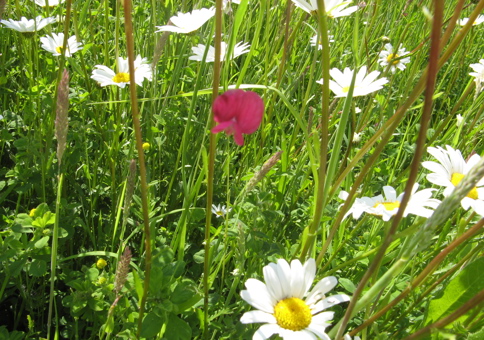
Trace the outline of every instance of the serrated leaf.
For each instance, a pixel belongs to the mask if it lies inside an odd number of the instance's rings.
[[[450,282],[445,289],[443,294],[440,298],[432,300],[430,303],[425,324],[428,325],[444,317],[449,315],[475,296],[480,291],[484,288],[484,258],[480,258],[467,266],[456,276]],[[462,321],[462,317],[458,320]]]

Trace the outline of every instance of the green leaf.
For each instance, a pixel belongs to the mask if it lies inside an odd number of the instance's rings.
[[[45,275],[47,271],[47,266],[46,262],[42,260],[34,259],[31,264],[29,269],[29,273],[34,276],[39,277]]]
[[[15,277],[19,275],[21,271],[24,267],[27,261],[27,258],[20,258],[9,265],[10,276]]]
[[[340,278],[339,281],[339,283],[349,292],[353,294],[356,289],[355,284],[354,286],[353,282],[348,279],[344,278]]]
[[[472,334],[468,336],[467,340],[480,340],[484,339],[484,328],[483,328],[477,332]]]
[[[86,273],[87,278],[91,281],[96,281],[99,275],[99,270],[96,268],[89,268]]]
[[[49,236],[44,236],[34,244],[35,248],[39,248],[37,249],[43,248],[47,245],[49,240]]]
[[[136,271],[134,271],[132,272],[133,276],[133,280],[136,292],[138,296],[138,297],[139,302],[142,298],[143,294],[143,282]]]
[[[191,307],[194,303],[198,302],[200,298],[197,294],[197,290],[195,285],[190,280],[186,279],[178,283],[171,296],[170,299],[173,303],[182,307],[181,311]],[[185,303],[193,301],[191,300],[195,300],[189,306],[185,306]]]
[[[170,314],[168,320],[167,328],[163,339],[176,340],[190,340],[192,337],[192,332],[190,326],[184,321],[179,318],[174,314]]]
[[[440,319],[449,315],[475,296],[480,291],[484,288],[484,258],[480,258],[467,266],[456,276],[452,280],[445,289],[441,297],[430,302],[425,324],[428,325]],[[462,318],[457,319],[462,322]]]
[[[109,334],[113,332],[114,328],[114,313],[109,313],[108,316],[108,318],[104,326],[104,332]]]
[[[147,314],[143,320],[142,324],[141,337],[146,338],[152,338],[154,337],[160,332],[164,322],[163,323],[163,318],[152,312]]]

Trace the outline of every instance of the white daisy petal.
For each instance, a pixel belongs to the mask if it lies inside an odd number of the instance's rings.
[[[305,280],[303,268],[302,263],[298,260],[293,260],[291,263],[291,281],[290,285],[291,289],[291,296],[296,297],[302,299],[306,293],[305,288]]]
[[[253,310],[255,311],[251,311],[244,313],[240,320],[242,324],[255,323],[270,323],[275,324],[277,321],[273,315],[259,310]]]
[[[252,340],[263,340],[267,339],[273,335],[273,334],[277,334],[280,329],[280,327],[276,324],[265,324],[260,327],[254,334]]]
[[[273,308],[276,302],[271,296],[265,284],[258,280],[254,279],[248,279],[245,284],[247,290],[242,290],[240,294],[243,300],[250,304],[254,307],[260,310],[271,314],[274,312]]]
[[[344,294],[338,294],[324,299],[313,305],[312,310],[312,314],[316,314],[323,310],[333,307],[333,306],[341,303],[350,301],[350,297]]]
[[[198,29],[210,19],[215,15],[215,8],[209,8],[211,9],[203,8],[199,10],[194,10],[189,13],[184,13],[180,12],[175,16],[171,17],[170,20],[173,25],[157,26],[158,30],[157,32],[167,31],[177,33],[189,33],[194,31]]]

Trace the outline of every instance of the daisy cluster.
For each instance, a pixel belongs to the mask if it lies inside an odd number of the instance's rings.
[[[187,13],[178,12],[178,14],[171,17],[167,25],[160,26],[156,26],[158,30],[155,32],[168,32],[188,34],[199,29],[215,15],[215,8],[203,8]],[[227,51],[227,42],[221,42],[220,60],[223,61],[227,59],[231,60],[236,58],[241,55],[249,52],[251,46],[247,43],[241,42],[236,43],[231,51]],[[210,62],[214,62],[216,55],[214,47],[203,44],[198,44],[197,46],[193,46],[192,49],[193,55],[189,57],[190,60]],[[240,4],[240,0],[223,0],[223,8],[225,13],[229,13],[231,3]]]
[[[73,53],[82,50],[82,43],[78,42],[76,37],[74,36],[69,37],[64,46],[64,33],[52,33],[52,35],[48,35],[40,38],[42,48],[56,56],[61,56],[63,51],[65,48],[65,57],[71,57]],[[44,18],[40,15],[33,19],[27,19],[26,17],[22,17],[17,21],[12,19],[4,20],[0,20],[0,23],[6,27],[19,32],[27,36],[33,35],[36,32],[41,30],[48,25],[56,22],[58,20],[54,17],[50,17]],[[52,7],[57,6],[66,0],[35,0],[36,4],[42,7]]]
[[[430,147],[426,150],[439,162],[431,161],[425,161],[421,164],[424,168],[432,172],[426,176],[427,180],[431,183],[444,188],[442,195],[446,198],[453,192],[455,188],[464,178],[473,166],[479,162],[481,156],[474,154],[465,161],[460,151],[452,148],[449,144],[445,148],[439,147]],[[346,213],[344,217],[351,215],[356,219],[360,217],[363,213],[379,216],[385,221],[389,221],[391,217],[397,214],[404,195],[403,193],[397,196],[396,190],[390,186],[383,186],[383,195],[379,195],[372,197],[365,197],[357,198],[351,207]],[[411,214],[427,218],[431,216],[441,201],[431,196],[438,190],[430,188],[417,191],[419,186],[416,182],[411,191],[409,201],[403,214],[404,217]],[[466,210],[472,209],[476,213],[484,218],[484,177],[477,184],[461,201],[461,206]],[[345,201],[348,197],[348,193],[344,191],[340,191],[339,197]]]

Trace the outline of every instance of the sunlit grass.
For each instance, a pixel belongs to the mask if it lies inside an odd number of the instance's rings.
[[[0,338],[36,339],[56,336],[69,339],[147,338],[152,339],[251,339],[260,325],[241,324],[240,317],[253,308],[239,296],[249,278],[268,282],[263,270],[270,262],[314,259],[317,267],[315,282],[332,275],[340,281],[333,291],[356,299],[328,308],[335,313],[326,332],[330,339],[350,332],[364,339],[400,339],[417,337],[420,332],[429,339],[481,337],[484,327],[483,300],[482,185],[482,167],[470,173],[452,193],[427,177],[437,166],[422,167],[422,161],[440,161],[426,147],[451,147],[476,164],[483,152],[483,73],[479,63],[484,57],[483,25],[477,18],[484,7],[484,1],[383,1],[351,2],[358,10],[337,18],[309,14],[290,1],[242,0],[240,4],[223,2],[220,43],[213,16],[200,22],[190,33],[158,32],[158,26],[180,24],[172,16],[214,6],[221,10],[222,1],[134,1],[132,5],[133,47],[128,44],[123,1],[71,1],[44,8],[31,1],[0,1],[1,19],[53,17],[57,21],[26,34],[0,24],[0,311]],[[212,134],[212,95],[236,88],[256,92],[264,100],[264,115],[260,127],[240,129],[245,135]],[[434,189],[427,208],[438,211],[431,217],[411,200],[409,209],[396,216],[403,199],[380,200],[354,215],[362,200],[383,194],[383,186],[391,186],[399,194],[411,190],[415,180],[420,190]],[[63,68],[69,72],[69,127],[65,152],[59,157],[55,122]],[[41,39],[54,33],[76,38],[83,45],[75,53],[57,56],[41,47]],[[136,85],[130,85],[128,59],[137,57]],[[437,32],[440,48],[431,52],[431,32]],[[457,19],[476,17],[476,26],[456,24]],[[224,49],[220,63],[215,59],[219,42]],[[215,131],[235,132],[233,123]],[[216,122],[229,124],[217,110]],[[146,280],[147,262],[151,262],[150,281]],[[362,78],[373,73],[373,85]],[[323,48],[310,45],[314,36]],[[143,320],[138,314],[146,299]],[[448,178],[454,186],[463,178]],[[366,69],[355,80],[352,73]],[[141,123],[137,141],[137,117]],[[153,248],[147,259],[147,244]],[[244,52],[236,48],[246,42]],[[445,4],[440,15],[438,3]],[[435,75],[435,91],[430,90]],[[443,25],[435,27],[440,16]]]

